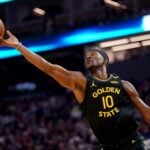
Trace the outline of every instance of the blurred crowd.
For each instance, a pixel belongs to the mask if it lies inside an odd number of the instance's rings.
[[[0,150],[98,150],[98,143],[94,135],[85,120],[80,109],[77,104],[74,97],[70,91],[66,90],[65,93],[59,96],[59,92],[53,93],[43,93],[32,95],[28,95],[16,96],[16,99],[11,100],[11,98],[3,100],[1,100],[0,115]],[[150,80],[146,80],[142,83],[132,81],[135,85],[138,90],[141,97],[146,103],[150,105]],[[150,128],[148,124],[143,121],[140,115],[136,114],[136,118],[139,123],[139,130],[147,140],[150,138]]]
[[[49,96],[45,94],[41,94],[40,96],[34,96],[22,99],[22,97],[14,102],[15,101],[7,101],[3,102],[3,109],[1,110],[0,117],[1,124],[0,131],[0,149],[4,150],[78,150],[96,150],[98,144],[96,139],[89,127],[85,122],[81,112],[77,105],[75,103],[73,96],[71,96],[69,91],[68,95],[62,96]]]

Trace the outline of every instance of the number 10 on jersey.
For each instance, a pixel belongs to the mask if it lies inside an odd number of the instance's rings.
[[[103,107],[104,109],[111,108],[114,106],[114,101],[112,96],[110,95],[106,96],[104,96],[102,97],[102,101]]]

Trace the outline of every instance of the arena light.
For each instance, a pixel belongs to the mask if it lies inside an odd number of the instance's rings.
[[[111,4],[111,5],[116,7],[120,7],[120,4],[117,2],[115,2],[111,0],[105,0],[103,1],[107,4]]]
[[[147,41],[143,41],[141,42],[142,46],[149,46],[150,44],[150,40],[145,40]]]
[[[150,15],[147,15],[143,17],[142,24],[144,31],[150,31]]]
[[[135,43],[128,44],[117,46],[111,48],[111,50],[116,52],[119,51],[127,50],[136,48],[141,47],[141,46],[139,42]]]
[[[0,3],[5,3],[10,2],[15,0],[0,0]]]
[[[129,43],[129,41],[126,37],[125,39],[116,40],[105,42],[100,43],[99,46],[102,48],[111,47],[117,45],[125,44]]]
[[[142,33],[143,28],[142,30],[141,26],[136,26],[134,23],[134,26],[131,22],[132,25],[131,26],[128,24],[120,26],[113,26],[113,28],[106,26],[101,28],[97,28],[99,27],[83,30],[76,33],[78,34],[69,34],[62,39],[62,41],[66,46],[66,44],[73,45],[82,44],[86,43],[99,41],[106,40],[113,38],[121,37],[122,36],[126,36],[132,34]]]
[[[131,42],[143,41],[144,40],[150,39],[150,34],[144,34],[146,35],[142,35],[129,38]]]
[[[40,8],[36,7],[33,9],[33,13],[38,16],[44,16],[46,14],[45,10],[44,10]]]
[[[110,0],[104,0],[104,2],[108,5],[113,7],[113,8],[126,9],[127,9],[127,6],[118,2],[117,2]]]

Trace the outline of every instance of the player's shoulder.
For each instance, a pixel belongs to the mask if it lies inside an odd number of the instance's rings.
[[[79,71],[71,71],[72,76],[74,83],[80,84],[84,84],[82,85],[86,84],[86,82],[87,80],[85,75],[83,75],[85,74]]]
[[[130,82],[126,80],[121,80],[122,84],[126,86],[130,86],[130,87],[134,85]]]
[[[133,93],[137,92],[136,89],[132,83],[128,81],[124,80],[121,81],[123,86],[128,93]]]
[[[78,76],[87,77],[84,75],[85,74],[79,71],[69,71],[75,76]]]

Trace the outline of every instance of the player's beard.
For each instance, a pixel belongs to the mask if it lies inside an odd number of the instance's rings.
[[[101,64],[97,65],[91,65],[90,67],[86,68],[92,73],[101,68],[105,65],[105,61],[104,60]]]

